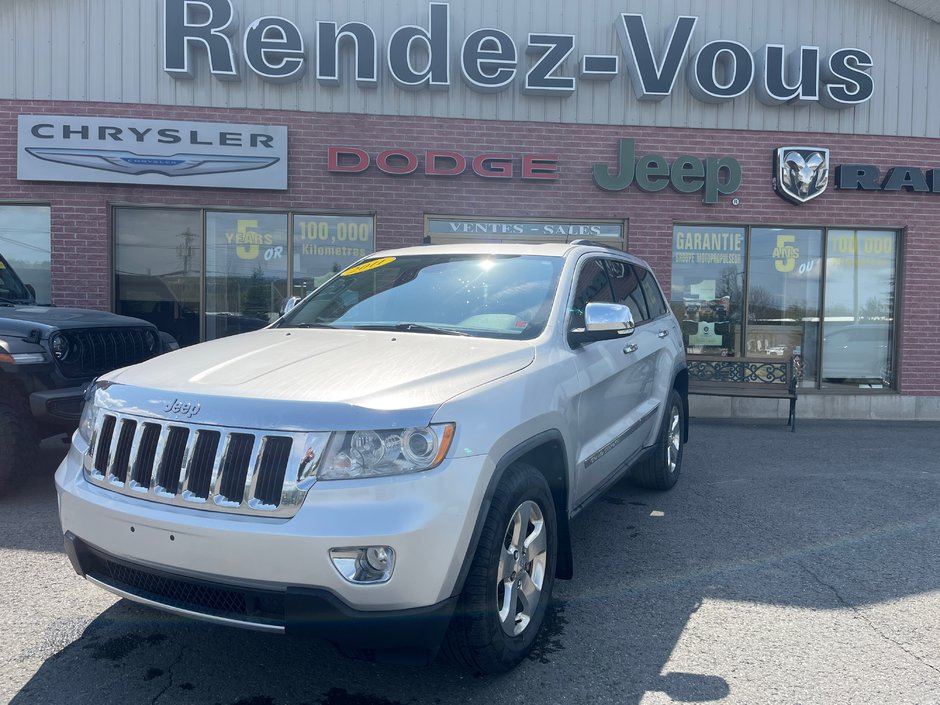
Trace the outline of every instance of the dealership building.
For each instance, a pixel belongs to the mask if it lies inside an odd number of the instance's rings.
[[[476,2],[409,0],[352,3],[335,0],[9,0],[0,7],[0,252],[46,303],[110,310],[151,320],[185,345],[258,328],[275,319],[286,298],[306,294],[337,270],[376,250],[427,243],[595,240],[637,254],[652,265],[681,324],[687,355],[800,362],[800,417],[940,419],[940,79],[940,10],[932,0],[630,0]],[[786,401],[694,396],[693,415],[785,416]]]

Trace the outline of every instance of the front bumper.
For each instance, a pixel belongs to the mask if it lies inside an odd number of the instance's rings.
[[[30,394],[29,401],[32,415],[43,423],[55,424],[73,428],[77,425],[80,418],[84,401],[85,386],[63,389],[56,389],[36,391]]]
[[[256,589],[196,579],[134,564],[109,555],[90,546],[72,534],[65,533],[65,552],[77,573],[97,585],[123,598],[184,616],[224,625],[292,635],[315,636],[341,645],[373,650],[392,649],[436,650],[443,638],[457,601],[456,596],[424,608],[371,612],[352,609],[327,590],[288,586],[285,590]]]
[[[457,580],[467,552],[488,475],[483,455],[449,460],[433,471],[398,477],[317,483],[310,489],[298,513],[290,520],[238,515],[164,505],[115,493],[85,481],[81,454],[73,445],[56,474],[60,518],[70,559],[79,574],[122,596],[199,618],[269,631],[312,631],[339,642],[383,643],[382,633],[391,630],[394,638],[418,630],[401,628],[402,622],[420,619],[445,626],[459,589]],[[395,570],[387,583],[359,585],[346,582],[330,561],[330,548],[386,544],[396,551]],[[241,618],[220,612],[211,600],[235,593],[237,603],[249,605]],[[189,587],[211,593],[213,599],[177,600]]]

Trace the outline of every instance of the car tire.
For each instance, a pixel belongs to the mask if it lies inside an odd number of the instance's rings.
[[[453,662],[486,674],[506,672],[523,660],[532,649],[545,617],[554,582],[557,550],[557,523],[554,502],[547,482],[542,474],[529,464],[517,463],[509,468],[495,491],[468,574],[443,646],[444,655]]]
[[[27,432],[22,423],[20,415],[8,404],[2,403],[0,407],[0,489],[0,496],[5,495],[12,487],[14,478],[20,469],[23,455],[22,450],[27,442],[23,435]]]
[[[654,451],[652,456],[637,466],[632,473],[632,479],[637,485],[649,489],[664,491],[672,488],[678,480],[681,470],[683,451],[684,406],[682,398],[674,388],[669,399]]]

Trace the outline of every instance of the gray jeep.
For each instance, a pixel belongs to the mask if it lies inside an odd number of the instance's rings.
[[[23,283],[5,258],[0,253],[0,494],[9,489],[16,472],[29,470],[30,458],[41,438],[76,428],[81,413],[84,389],[99,374],[147,359],[175,346],[175,342],[147,321],[91,310],[36,305],[34,288]]]

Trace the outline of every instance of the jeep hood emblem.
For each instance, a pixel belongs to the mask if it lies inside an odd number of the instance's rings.
[[[827,187],[829,171],[829,150],[824,148],[808,147],[784,147],[777,149],[775,156],[774,189],[777,194],[786,199],[798,204],[804,203],[822,194]]]
[[[161,402],[163,412],[169,414],[184,416],[190,418],[198,414],[201,408],[200,403],[185,402],[175,398],[172,402]]]

